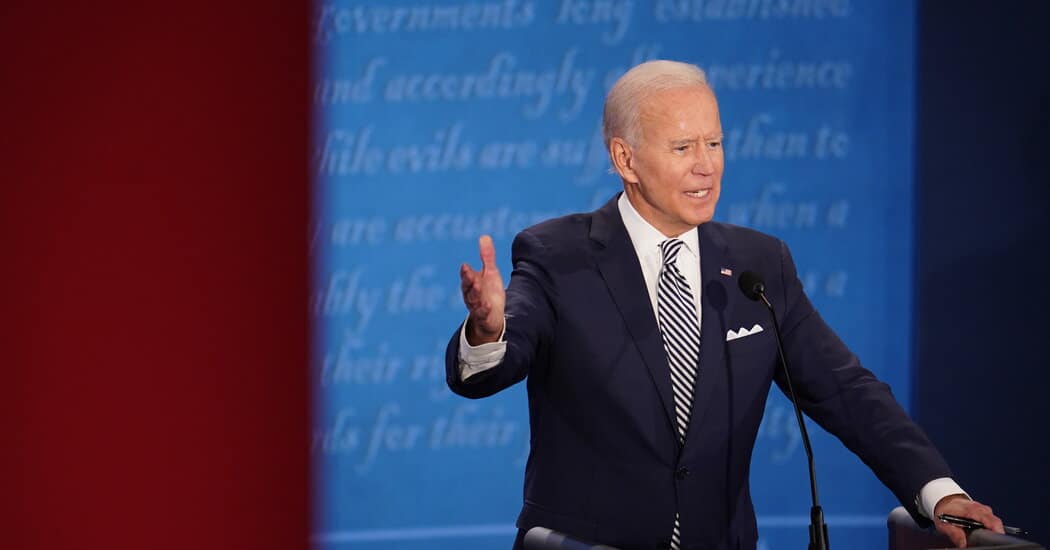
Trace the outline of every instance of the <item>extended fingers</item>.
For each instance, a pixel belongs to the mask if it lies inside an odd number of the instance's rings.
[[[464,303],[467,307],[471,318],[480,321],[484,321],[490,316],[501,317],[504,298],[501,277],[495,263],[495,252],[492,238],[484,234],[479,240],[479,251],[482,262],[482,269],[478,271],[474,270],[469,264],[464,263],[460,266],[461,290]]]
[[[482,272],[484,273],[497,270],[494,245],[492,238],[488,235],[484,235],[479,238],[479,252],[482,263]]]

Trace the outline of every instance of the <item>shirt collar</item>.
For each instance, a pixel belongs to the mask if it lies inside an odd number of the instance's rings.
[[[654,252],[659,253],[659,244],[669,238],[662,233],[642,217],[633,206],[627,196],[626,192],[622,192],[618,201],[618,208],[623,222],[637,254],[639,258]],[[694,228],[676,237],[684,242],[685,246],[694,256],[699,257],[698,231]]]

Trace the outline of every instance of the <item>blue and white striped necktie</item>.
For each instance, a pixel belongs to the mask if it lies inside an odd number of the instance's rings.
[[[663,261],[657,284],[657,318],[668,360],[675,406],[676,425],[680,441],[684,443],[692,408],[692,398],[698,374],[700,335],[700,323],[693,293],[688,283],[676,265],[676,261],[684,242],[678,239],[667,239],[660,244]],[[676,512],[671,544],[672,549],[677,550],[681,547],[679,516]]]
[[[680,440],[684,441],[691,413],[692,399],[698,372],[700,337],[700,328],[694,295],[688,283],[677,267],[676,260],[685,242],[678,239],[667,239],[660,244],[663,260],[657,287],[657,317],[670,369],[675,407],[677,428]]]

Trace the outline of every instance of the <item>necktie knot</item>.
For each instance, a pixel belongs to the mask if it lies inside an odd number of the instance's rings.
[[[680,250],[685,243],[681,240],[676,238],[673,238],[662,241],[659,246],[661,250],[663,265],[675,265],[678,254]]]

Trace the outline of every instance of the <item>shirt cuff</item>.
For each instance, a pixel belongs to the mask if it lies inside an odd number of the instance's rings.
[[[471,376],[497,366],[504,358],[507,345],[504,339],[506,328],[506,318],[504,318],[504,325],[498,341],[472,346],[468,343],[465,333],[467,322],[463,323],[460,333],[459,358],[458,364],[461,380],[465,381]]]
[[[916,504],[919,512],[927,518],[933,520],[934,512],[937,503],[943,498],[951,495],[960,494],[970,499],[969,495],[951,478],[946,477],[935,479],[927,483],[921,490],[919,494],[916,498]]]

